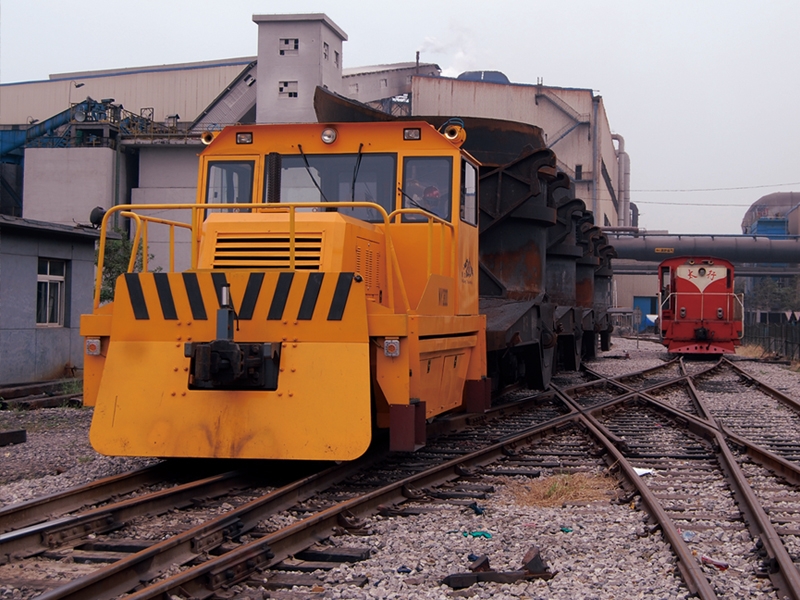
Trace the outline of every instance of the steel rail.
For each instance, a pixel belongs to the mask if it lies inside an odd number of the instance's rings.
[[[647,368],[640,371],[616,376],[610,379],[617,381],[621,379],[647,375],[652,373],[672,367],[679,363],[679,357],[676,357],[662,364]]]
[[[565,393],[572,395],[582,390],[600,387],[614,387],[623,391],[630,391],[632,388],[613,379],[609,378],[600,378],[590,382],[581,383],[572,385],[565,388],[551,384],[553,387],[557,387]]]
[[[167,472],[166,462],[98,480],[57,493],[10,505],[0,510],[0,533],[9,531],[44,521],[56,514],[61,514],[78,510],[86,506],[106,501],[115,496],[125,494],[144,486],[151,485],[164,479]]]
[[[90,535],[118,529],[133,518],[148,515],[160,514],[174,507],[189,504],[199,497],[212,497],[221,495],[246,482],[246,476],[235,471],[216,475],[142,496],[129,499],[74,515],[40,523],[0,535],[0,563],[9,561],[18,556],[30,556],[68,544],[77,545],[74,542]]]
[[[618,383],[620,379],[647,375],[651,373],[669,368],[679,361],[679,358],[674,358],[662,364],[647,368],[640,371],[618,375],[611,377],[601,374],[583,365],[581,367],[583,371],[600,380],[605,380],[614,381]],[[564,391],[571,389],[571,388],[564,388]]]
[[[796,412],[800,413],[800,402],[771,387],[745,371],[731,361],[723,358],[725,364],[729,366],[741,377],[754,384],[767,394],[773,397]]]
[[[613,459],[610,464],[618,466],[623,472],[626,479],[637,491],[651,516],[657,521],[677,558],[677,564],[690,591],[704,600],[717,599],[716,594],[701,568],[683,541],[675,525],[652,492],[635,472],[631,464],[614,442],[618,438],[609,432],[591,413],[601,409],[597,406],[586,409],[578,408],[581,414],[579,418],[603,446]],[[569,404],[573,402],[566,394],[562,394],[562,399]]]
[[[660,410],[681,421],[692,431],[700,436],[708,427],[717,430],[734,443],[744,449],[747,454],[765,467],[779,474],[796,485],[800,485],[800,465],[789,461],[777,454],[739,435],[732,432],[722,424],[714,420],[705,420],[701,417],[684,412],[680,409],[662,402],[644,393],[640,393],[641,399],[655,406]],[[690,378],[686,386],[690,388],[690,393],[696,394],[693,383]],[[698,402],[706,408],[698,396],[693,399]]]
[[[342,465],[338,465],[305,477],[271,492],[209,521],[160,542],[58,588],[49,591],[37,598],[41,600],[50,600],[67,598],[91,600],[110,599],[134,589],[144,582],[151,580],[174,565],[184,564],[219,546],[226,541],[254,529],[259,521],[280,510],[284,510],[312,496],[322,487],[337,483],[377,459],[374,455],[369,455],[363,459]]]
[[[524,430],[517,435],[474,452],[452,459],[433,468],[405,478],[359,497],[344,501],[231,551],[127,596],[128,600],[142,600],[146,598],[162,598],[171,593],[207,598],[210,589],[217,589],[243,580],[258,569],[272,566],[314,543],[330,536],[333,528],[350,515],[362,516],[372,513],[383,505],[405,501],[404,488],[434,486],[464,475],[466,469],[491,463],[504,455],[509,447],[537,438],[546,432],[574,421],[578,417],[571,413]],[[150,561],[154,560],[156,547],[153,547],[47,594],[39,597],[43,600],[53,600],[57,598],[102,600],[133,589],[156,576],[159,570],[150,567]],[[267,511],[252,510],[246,515],[239,515],[242,533],[252,529]],[[161,567],[167,568],[175,561],[159,559]],[[127,583],[121,584],[123,571],[127,572]],[[178,544],[172,540],[166,540],[159,545]],[[111,580],[107,579],[113,570],[119,573]],[[296,500],[303,496],[299,491],[294,494]],[[283,502],[283,508],[289,508],[292,503]],[[191,538],[192,532],[187,532],[181,536]],[[259,499],[250,504],[265,502]]]
[[[199,545],[209,536],[219,544],[220,537],[239,535],[255,527],[259,519],[282,503],[287,509],[306,493],[312,493],[318,482],[304,492],[298,488],[293,492],[294,498],[279,501],[271,507],[253,511],[250,515],[233,514],[254,504],[261,504],[263,499],[256,500],[217,519],[133,555],[85,577],[48,593],[41,598],[111,598],[118,594],[127,592],[152,579],[165,569],[175,564],[183,564],[198,556]],[[301,533],[302,523],[315,518],[316,534],[311,540],[329,537],[333,514],[342,514],[350,509],[340,506],[338,513],[335,507],[296,523],[289,528],[274,533],[187,571],[197,573],[196,569],[205,569],[200,579],[208,577],[219,585],[230,583],[232,577],[238,581],[256,569],[274,564],[310,544],[309,538]],[[508,447],[537,435],[541,432],[575,420],[582,409],[567,404],[570,413],[543,423],[502,441],[482,451],[456,458],[446,464],[461,465],[468,464],[474,455]],[[167,581],[176,586],[170,589],[187,591],[195,585],[199,591],[208,589],[205,583],[186,583],[194,577],[181,574]],[[586,410],[604,408],[635,397],[637,393],[632,391],[620,397],[592,407]],[[419,474],[396,485],[395,492],[386,497],[399,500],[404,499],[396,487],[423,475]],[[463,417],[466,423],[485,421],[486,415]],[[357,512],[369,512],[369,506],[382,503],[373,499],[371,505],[369,499]],[[143,597],[158,597],[159,591],[152,592],[155,596],[148,595],[155,588],[151,586],[142,591]],[[673,385],[682,377],[670,382],[663,382],[654,387]],[[652,371],[665,368],[658,366],[644,371]],[[498,407],[498,412],[503,413],[508,407]],[[356,499],[342,504],[350,506]],[[511,411],[518,404],[510,404]]]
[[[788,595],[796,600],[800,599],[800,574],[792,559],[756,495],[740,468],[727,443],[723,434],[717,430],[715,438],[729,475],[735,482],[734,490],[739,499],[739,507],[745,507],[746,523],[756,537],[760,538],[764,548],[778,566],[777,572],[770,570],[769,576],[774,586],[781,591],[780,595],[784,597]]]
[[[545,400],[553,399],[555,395],[552,391],[537,391],[529,397],[494,406],[482,413],[456,413],[452,415],[445,415],[436,419],[427,426],[428,440],[450,433],[462,430],[467,427],[480,425],[492,420],[526,411]],[[564,406],[570,411],[569,407]]]
[[[727,437],[746,450],[751,457],[762,462],[767,467],[789,475],[788,479],[800,482],[800,468],[771,452],[727,431],[722,425],[712,418],[707,421],[663,403],[642,393],[641,399],[677,419],[691,431],[712,443],[719,456],[720,465],[727,475],[743,515],[744,520],[754,537],[760,538],[769,556],[779,567],[778,571],[769,575],[774,585],[796,600],[800,600],[800,574],[769,518],[732,454],[725,438]],[[687,377],[688,386],[696,401],[706,414],[710,414],[706,406],[698,396],[691,377]],[[597,423],[600,428],[604,429],[601,424]]]
[[[786,595],[790,595],[796,600],[800,600],[800,573],[756,495],[737,463],[724,436],[734,439],[737,444],[748,449],[748,454],[752,457],[761,456],[770,457],[769,466],[781,466],[780,472],[793,472],[795,482],[799,476],[796,467],[788,468],[789,462],[766,450],[758,447],[740,436],[733,436],[713,417],[698,394],[693,382],[690,377],[689,388],[696,400],[710,417],[716,429],[714,434],[721,453],[725,458],[731,476],[736,483],[735,489],[740,499],[739,505],[746,507],[748,514],[747,524],[761,540],[764,548],[770,557],[778,566],[778,571],[769,573],[771,582]],[[782,394],[739,369],[729,361],[722,359],[748,380],[757,383],[762,390],[769,393],[782,402],[789,399]],[[791,406],[796,404],[793,400],[787,404]]]

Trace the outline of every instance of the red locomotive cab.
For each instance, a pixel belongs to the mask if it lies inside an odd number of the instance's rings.
[[[681,257],[664,261],[659,267],[659,329],[662,340],[671,353],[710,354],[733,353],[742,336],[742,299],[734,294],[733,265],[727,261],[710,258]]]

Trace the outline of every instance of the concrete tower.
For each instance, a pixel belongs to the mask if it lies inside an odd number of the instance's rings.
[[[347,40],[347,35],[326,14],[309,14],[254,15],[253,19],[258,25],[257,123],[317,122],[313,106],[313,97],[316,86],[322,86],[341,94],[342,80],[342,42]]]

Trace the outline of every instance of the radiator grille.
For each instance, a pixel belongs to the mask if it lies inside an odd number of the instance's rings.
[[[356,249],[356,272],[360,274],[363,278],[365,286],[365,295],[380,302],[382,296],[381,292],[382,268],[380,246],[362,238],[358,238]]]
[[[219,234],[216,240],[212,269],[275,269],[286,270],[290,268],[290,238],[287,234],[258,233],[254,234]],[[295,270],[319,270],[321,265],[322,245],[322,234],[303,234],[295,237]]]

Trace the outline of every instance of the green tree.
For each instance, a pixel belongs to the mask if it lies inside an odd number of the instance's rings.
[[[797,289],[797,276],[778,279],[770,277],[758,278],[752,292],[748,295],[746,300],[748,307],[759,310],[776,312],[790,310],[795,310],[800,307]]]
[[[101,303],[113,300],[116,281],[119,276],[127,271],[133,247],[133,242],[125,231],[115,227],[112,231],[118,236],[106,237],[106,242],[100,298]],[[134,266],[134,271],[142,271],[143,257],[142,244],[138,248],[137,255]],[[95,259],[96,266],[99,258],[99,247]],[[152,254],[147,256],[152,259]]]

